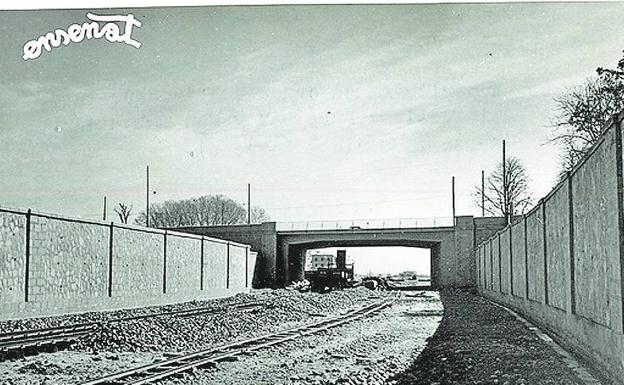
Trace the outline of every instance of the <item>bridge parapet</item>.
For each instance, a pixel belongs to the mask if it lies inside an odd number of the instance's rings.
[[[281,222],[277,222],[276,227],[278,231],[295,231],[318,230],[337,230],[360,229],[386,229],[425,228],[452,227],[454,222],[452,217],[426,217],[422,218],[391,218],[369,219],[355,219],[333,220]]]

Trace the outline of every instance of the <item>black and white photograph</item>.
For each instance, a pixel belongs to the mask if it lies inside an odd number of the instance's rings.
[[[193,1],[8,1],[0,3],[0,385],[624,385],[624,2],[395,2]]]

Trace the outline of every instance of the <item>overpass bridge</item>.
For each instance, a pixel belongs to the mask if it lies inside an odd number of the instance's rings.
[[[504,218],[493,217],[483,218],[468,216],[460,216],[453,218],[388,219],[297,222],[268,222],[260,224],[241,225],[184,227],[175,229],[179,231],[218,238],[248,244],[259,254],[253,281],[255,287],[279,287],[304,278],[305,255],[307,250],[328,247],[399,246],[414,247],[430,249],[432,286],[438,288],[472,286],[476,285],[476,265],[474,255],[475,246],[505,226]]]

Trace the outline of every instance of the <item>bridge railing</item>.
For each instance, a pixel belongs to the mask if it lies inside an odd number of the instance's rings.
[[[426,218],[402,218],[368,219],[330,220],[306,221],[280,222],[275,223],[278,231],[336,230],[363,229],[378,229],[411,228],[448,227],[453,225],[453,217],[428,217]]]

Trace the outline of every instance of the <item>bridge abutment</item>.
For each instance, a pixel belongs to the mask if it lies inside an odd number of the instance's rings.
[[[177,230],[249,244],[258,254],[253,283],[255,287],[282,287],[293,281],[304,279],[305,255],[306,249],[332,247],[399,246],[426,248],[431,249],[431,268],[432,286],[436,288],[455,287],[467,287],[476,285],[476,259],[474,253],[474,245],[505,226],[504,218],[474,218],[470,216],[460,216],[455,218],[455,226],[418,228],[315,230],[289,231],[278,231],[275,222],[250,225],[212,226],[178,228]]]

